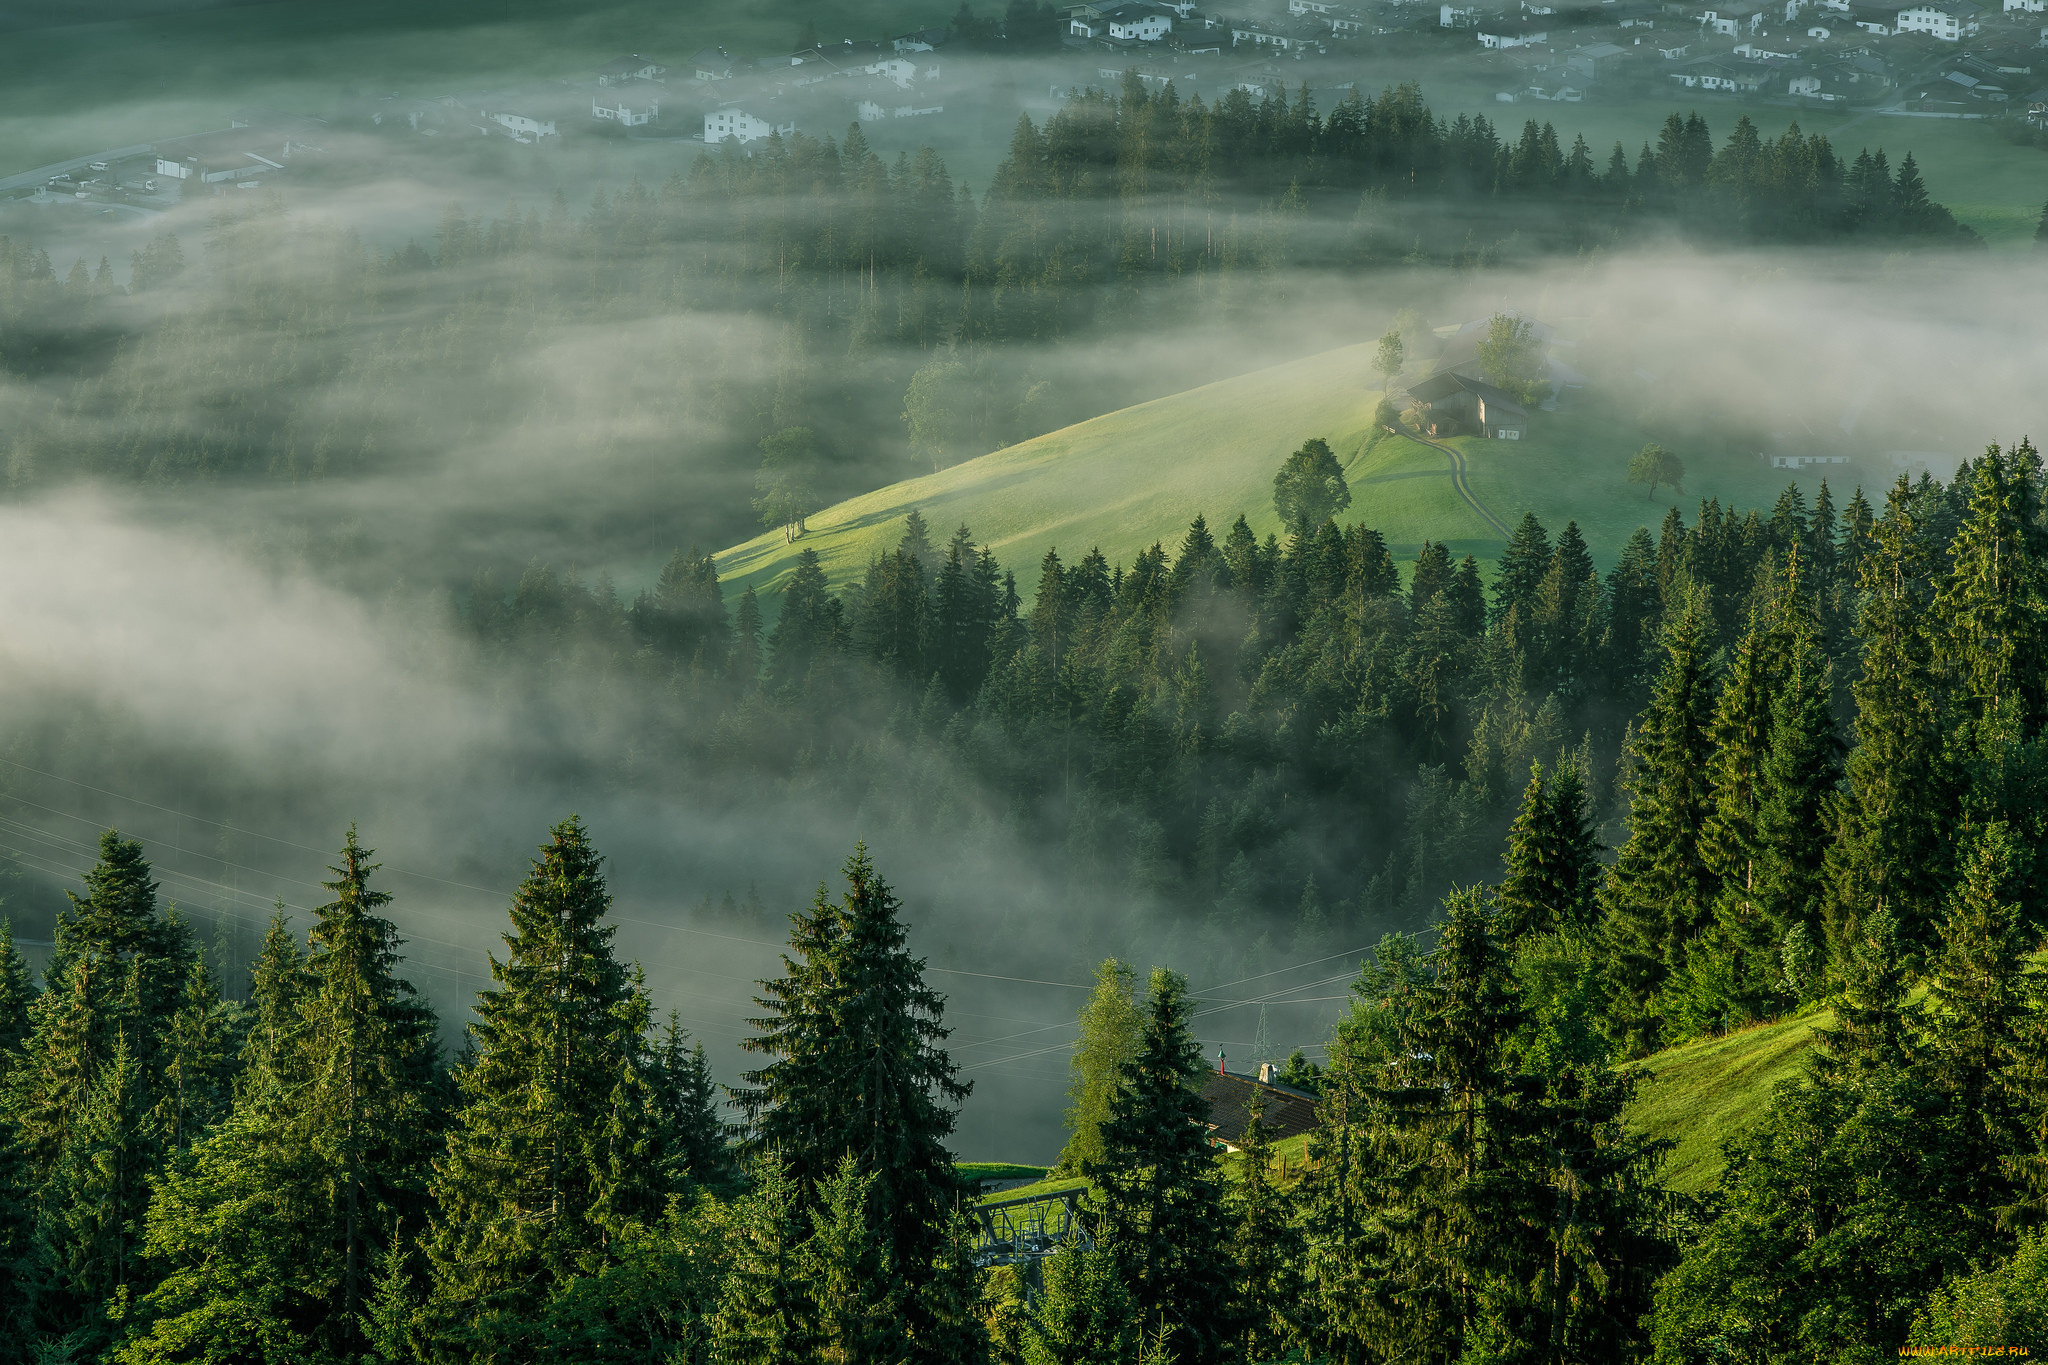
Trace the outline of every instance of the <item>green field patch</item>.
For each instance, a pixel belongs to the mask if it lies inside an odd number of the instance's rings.
[[[1722,1144],[1765,1114],[1773,1090],[1782,1082],[1801,1080],[1816,1028],[1832,1027],[1834,1020],[1830,1011],[1816,1011],[1717,1037],[1692,1041],[1655,1054],[1637,1065],[1645,1076],[1625,1116],[1631,1129],[1651,1137],[1675,1139],[1676,1145],[1665,1168],[1665,1180],[1675,1189],[1695,1193],[1712,1185],[1723,1170]]]
[[[954,1169],[962,1179],[972,1181],[1004,1181],[1047,1177],[1050,1171],[1049,1167],[998,1162],[955,1162]]]

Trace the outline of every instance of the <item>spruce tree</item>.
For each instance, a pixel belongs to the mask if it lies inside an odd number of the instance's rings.
[[[1952,820],[1953,803],[1930,640],[1928,581],[1929,560],[1916,493],[1903,476],[1889,493],[1886,516],[1875,526],[1873,546],[1861,562],[1862,609],[1856,632],[1862,644],[1861,674],[1850,687],[1856,706],[1854,746],[1848,757],[1840,827],[1828,863],[1833,892],[1826,928],[1831,957],[1842,960],[1863,936],[1861,921],[1886,908],[1908,951],[1918,952],[1932,943],[1947,866],[1945,828]]]
[[[32,1007],[37,993],[32,971],[26,959],[15,945],[10,921],[0,917],[0,1088],[4,1088],[15,1061],[30,1036],[32,1025]]]
[[[1706,642],[1710,614],[1696,594],[1681,605],[1664,632],[1665,661],[1650,704],[1633,739],[1627,787],[1630,796],[1629,835],[1604,883],[1603,926],[1611,948],[1609,976],[1616,1003],[1612,1027],[1627,1047],[1654,1048],[1664,1029],[1657,996],[1711,911],[1711,879],[1699,840],[1709,806],[1710,721],[1713,698]]]
[[[1265,1094],[1260,1089],[1251,1100],[1240,1152],[1241,1178],[1230,1197],[1230,1256],[1233,1270],[1238,1358],[1245,1361],[1279,1360],[1303,1336],[1300,1308],[1306,1287],[1302,1276],[1305,1248],[1291,1192],[1277,1180],[1271,1142],[1276,1131],[1264,1122]]]
[[[702,1043],[690,1044],[675,1012],[671,1012],[654,1061],[652,1089],[656,1123],[662,1138],[665,1185],[674,1191],[690,1187],[723,1190],[735,1175],[727,1135],[728,1126],[719,1115],[719,1095]]]
[[[2025,959],[2029,945],[2020,904],[2030,859],[2006,825],[1995,824],[1970,832],[1957,883],[1949,899],[1938,953],[1932,963],[1924,1018],[1934,1081],[1953,1101],[1964,1158],[1962,1177],[1975,1185],[1964,1205],[1988,1217],[2009,1198],[1998,1163],[2001,1156],[2026,1150],[2020,1116],[2009,1103],[2006,1077],[2032,1013]]]
[[[1127,1066],[1102,1130],[1103,1157],[1085,1171],[1094,1181],[1090,1207],[1101,1240],[1112,1249],[1144,1323],[1161,1322],[1179,1359],[1192,1365],[1223,1359],[1228,1350],[1230,1319],[1228,1267],[1216,1251],[1228,1238],[1222,1176],[1207,1137],[1208,1110],[1197,1087],[1203,1063],[1189,1024],[1194,1010],[1180,974],[1155,968],[1148,983],[1147,1013],[1139,1056]]]
[[[434,1015],[408,982],[397,976],[399,940],[393,922],[377,913],[391,898],[370,886],[372,851],[361,846],[351,825],[332,881],[324,884],[336,898],[317,910],[305,963],[306,993],[300,1005],[300,1052],[288,1099],[294,1134],[333,1201],[323,1239],[332,1281],[326,1339],[337,1349],[359,1348],[360,1317],[377,1260],[398,1216],[419,1204],[425,1182],[433,1132]]]
[[[1551,566],[1553,552],[1547,533],[1533,512],[1527,512],[1517,524],[1502,554],[1495,576],[1493,614],[1496,619],[1501,619],[1517,608],[1526,608],[1534,599],[1538,588]]]
[[[616,1112],[622,1093],[629,1107],[647,1103],[630,1079],[649,1066],[644,1050],[647,1006],[626,967],[615,958],[602,859],[579,818],[557,823],[512,900],[506,959],[490,958],[494,986],[478,994],[469,1031],[470,1054],[455,1075],[460,1101],[434,1181],[436,1219],[428,1247],[435,1282],[427,1311],[444,1332],[481,1350],[514,1349],[552,1290],[601,1266],[612,1227],[607,1215],[653,1211],[661,1176],[652,1161],[620,1172],[607,1157],[619,1121],[636,1126],[645,1115]]]
[[[1121,1278],[1116,1257],[1109,1248],[1093,1248],[1071,1241],[1042,1262],[1043,1287],[1024,1335],[1022,1365],[1124,1365],[1137,1357],[1140,1335],[1137,1308]]]
[[[712,1328],[720,1365],[787,1365],[818,1359],[814,1306],[802,1268],[808,1221],[800,1208],[797,1187],[780,1158],[771,1152],[758,1156],[749,1169],[748,1193],[736,1205],[728,1271],[720,1290]]]
[[[91,1092],[76,1116],[47,1182],[39,1192],[41,1237],[71,1309],[56,1320],[71,1332],[70,1346],[87,1356],[107,1344],[116,1329],[106,1319],[106,1308],[117,1293],[132,1290],[141,1267],[140,1249],[150,1197],[149,1178],[159,1158],[160,1146],[149,1118],[151,1091],[123,1035],[117,1034],[110,1054],[98,1069]]]
[[[894,1274],[885,1238],[875,1226],[871,1207],[877,1176],[864,1171],[850,1152],[830,1178],[819,1182],[810,1216],[811,1234],[804,1246],[800,1264],[814,1318],[819,1359],[832,1365],[893,1365],[903,1359],[906,1345],[900,1307],[902,1290]]]
[[[1597,832],[1590,818],[1577,762],[1566,761],[1553,779],[1545,779],[1540,763],[1532,765],[1531,776],[1507,839],[1502,881],[1493,894],[1498,916],[1496,932],[1508,943],[1561,930],[1579,931],[1591,926],[1595,912],[1601,870]]]
[[[835,1174],[849,1152],[860,1171],[875,1178],[874,1214],[895,1267],[910,1292],[904,1308],[915,1354],[932,1335],[918,1293],[930,1278],[960,1186],[945,1144],[969,1090],[944,1049],[943,998],[923,981],[924,961],[909,954],[898,900],[861,845],[845,865],[846,891],[835,905],[822,887],[809,910],[792,917],[791,951],[783,956],[785,976],[764,983],[758,1002],[770,1013],[751,1021],[761,1032],[742,1045],[771,1059],[733,1092],[760,1150],[778,1155],[801,1190]]]

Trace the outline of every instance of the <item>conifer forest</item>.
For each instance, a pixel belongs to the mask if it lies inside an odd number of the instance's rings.
[[[917,5],[434,0],[321,14],[296,1],[92,0],[61,21],[0,5],[0,1365],[1774,1365],[2048,1351],[2048,480],[2041,454],[2048,171],[2011,51],[1789,6],[1721,44],[1718,13],[1338,5]],[[1784,65],[1773,43],[1880,86],[1701,84],[1702,60]]]

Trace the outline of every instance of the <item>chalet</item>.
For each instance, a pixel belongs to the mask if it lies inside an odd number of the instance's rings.
[[[634,81],[657,81],[666,74],[668,67],[636,54],[615,59],[598,68],[595,73],[597,82],[600,86],[612,86]]]
[[[1527,433],[1528,410],[1504,390],[1470,376],[1451,371],[1441,372],[1411,387],[1410,394],[1420,411],[1419,421],[1426,433],[1434,437],[1472,432],[1491,439],[1519,440]]]
[[[946,34],[944,29],[928,29],[897,36],[889,40],[892,50],[900,54],[932,51],[945,40]]]
[[[1205,1074],[1200,1094],[1209,1108],[1208,1131],[1212,1143],[1231,1153],[1240,1150],[1250,1123],[1255,1100],[1262,1100],[1261,1123],[1272,1131],[1271,1139],[1276,1141],[1310,1132],[1317,1127],[1315,1095],[1278,1082],[1278,1068],[1270,1063],[1262,1063],[1256,1076],[1229,1072],[1219,1057],[1217,1070]]]
[[[733,104],[726,104],[705,116],[704,142],[715,145],[731,140],[743,145],[764,139],[778,133],[786,137],[792,135],[795,130],[793,123],[779,125],[752,115]]]
[[[1230,31],[1233,43],[1242,45],[1248,44],[1254,47],[1271,47],[1278,51],[1324,51],[1324,45],[1315,38],[1287,32],[1277,23],[1254,22],[1233,23]]]
[[[702,81],[713,81],[729,79],[734,75],[735,60],[721,47],[709,47],[701,50],[691,58],[690,64],[695,79]]]
[[[1852,0],[1847,11],[1850,21],[1858,28],[1879,36],[1891,36],[1897,32],[1899,14],[1911,4],[1913,0]]]

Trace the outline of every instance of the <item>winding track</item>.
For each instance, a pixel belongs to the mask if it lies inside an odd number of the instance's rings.
[[[1406,433],[1410,439],[1439,451],[1449,459],[1454,487],[1467,504],[1504,539],[1511,538],[1512,533],[1509,528],[1479,501],[1470,489],[1466,479],[1466,463],[1463,454],[1454,448],[1417,433]]]

